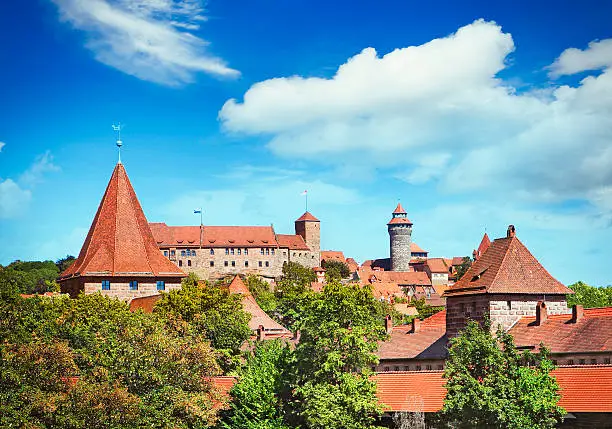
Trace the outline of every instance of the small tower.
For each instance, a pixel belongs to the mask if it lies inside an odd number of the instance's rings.
[[[318,265],[320,261],[320,221],[309,212],[307,210],[302,216],[295,221],[295,233],[303,238],[307,246],[308,246],[315,256],[315,265]]]
[[[391,271],[408,272],[410,269],[411,252],[410,248],[412,228],[412,222],[407,218],[407,214],[399,202],[397,206],[393,212],[392,217],[388,224],[388,231],[390,238],[390,265]]]

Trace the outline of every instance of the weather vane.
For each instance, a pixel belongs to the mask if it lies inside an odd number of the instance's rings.
[[[118,163],[121,163],[121,156],[120,158],[122,144],[121,135],[122,126],[120,122],[119,121],[118,125],[113,124],[112,126],[113,130],[117,132],[116,146],[118,147],[118,153],[119,157],[118,159]]]

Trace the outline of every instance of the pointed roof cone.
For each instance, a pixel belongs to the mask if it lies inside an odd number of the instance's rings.
[[[183,277],[187,276],[176,265],[163,256],[157,246],[144,214],[123,165],[118,163],[114,170],[87,236],[77,259],[69,268],[60,275],[60,281],[79,276],[124,276]]]
[[[478,247],[474,252],[475,259],[476,259],[483,255],[489,247],[491,243],[489,237],[486,232],[485,233]]]
[[[407,213],[402,206],[401,203],[398,203],[398,204],[394,211],[393,210],[393,214],[407,214]]]
[[[320,220],[313,216],[310,212],[306,211],[301,217],[296,220],[296,222],[301,221],[309,221],[320,222]]]
[[[508,234],[508,236],[494,240],[487,249],[471,266],[461,279],[445,291],[445,296],[491,293],[504,294],[572,294],[573,292],[553,277],[547,271],[514,234]]]

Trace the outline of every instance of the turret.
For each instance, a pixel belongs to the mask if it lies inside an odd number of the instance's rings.
[[[407,218],[407,214],[399,202],[396,208],[393,212],[392,218],[387,225],[390,238],[390,259],[391,271],[407,272],[410,268],[411,253],[410,248],[412,228],[412,222]]]
[[[295,221],[295,233],[303,238],[307,246],[308,246],[315,256],[316,263],[320,262],[320,221],[309,212],[308,211]]]

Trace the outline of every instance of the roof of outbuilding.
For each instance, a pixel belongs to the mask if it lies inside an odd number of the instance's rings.
[[[551,276],[515,235],[496,239],[488,248],[483,255],[476,260],[462,278],[446,291],[446,296],[457,295],[489,293],[555,294],[572,294],[571,290]]]
[[[306,243],[301,235],[293,235],[277,234],[277,240],[279,247],[287,248],[290,250],[310,250]]]
[[[157,246],[142,209],[123,165],[119,162],[115,167],[84,243],[77,259],[60,276],[60,281],[77,276],[129,276],[182,277],[187,276],[177,266],[162,255]]]
[[[612,351],[612,307],[584,309],[583,317],[573,323],[571,314],[559,315],[549,315],[541,325],[536,325],[534,317],[523,317],[508,331],[514,337],[514,341],[517,346],[532,346],[536,347],[542,342],[554,353],[607,352]]]
[[[429,258],[426,262],[428,266],[430,271],[433,273],[448,273],[449,271],[449,267],[448,267],[444,258]]]

